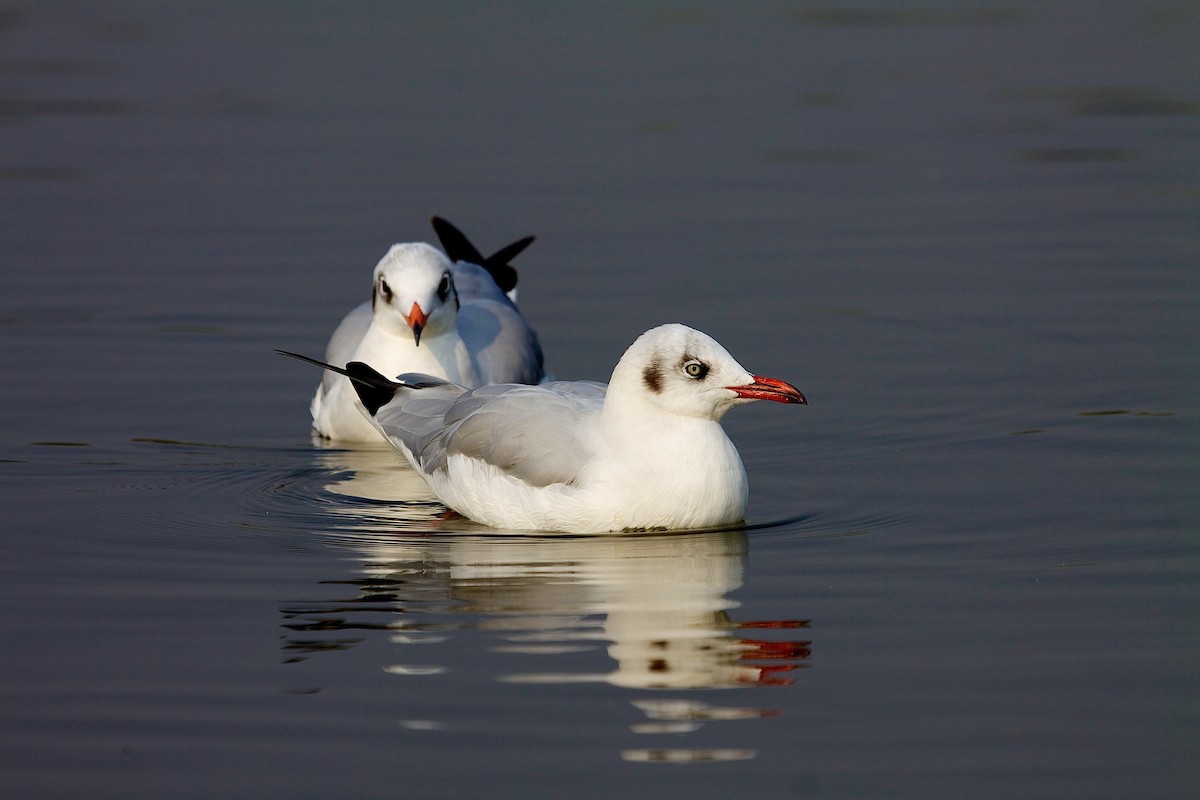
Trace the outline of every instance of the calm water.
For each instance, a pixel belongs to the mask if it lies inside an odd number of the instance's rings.
[[[1199,13],[1191,3],[832,4],[645,4],[642,10],[529,4],[504,12],[480,5],[162,4],[154,3],[0,4],[0,494],[5,522],[0,540],[0,777],[8,797],[1191,797],[1200,781],[1197,422]],[[690,535],[586,538],[502,536],[445,516],[387,453],[315,449],[306,432],[315,372],[270,352],[277,347],[317,354],[341,315],[367,295],[371,267],[393,241],[428,240],[431,213],[456,221],[486,252],[527,233],[540,238],[520,259],[523,303],[558,377],[602,379],[638,332],[676,320],[712,333],[751,370],[795,382],[812,405],[741,408],[726,418],[753,488],[747,529]]]

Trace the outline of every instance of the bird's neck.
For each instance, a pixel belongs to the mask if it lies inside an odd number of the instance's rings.
[[[443,351],[453,351],[454,343],[460,343],[456,336],[452,342],[439,341],[446,337],[424,336],[418,347],[410,330],[404,327],[397,330],[389,330],[376,325],[367,332],[356,351],[355,358],[366,362],[391,379],[400,373],[417,372],[445,378],[461,384],[463,377],[458,369],[458,361]]]
[[[740,458],[717,420],[671,413],[646,402],[643,398],[629,398],[609,392],[601,416],[601,424],[604,440],[612,444],[620,459],[634,465],[645,464],[656,470],[670,469],[672,465],[703,465],[716,471],[733,473],[742,471]]]
[[[622,410],[619,404],[606,404],[601,420],[601,435],[606,454],[604,474],[598,478],[625,499],[613,524],[618,528],[636,528],[662,526],[674,528],[698,528],[737,522],[744,513],[747,494],[746,475],[738,452],[717,421],[670,414],[642,406]]]

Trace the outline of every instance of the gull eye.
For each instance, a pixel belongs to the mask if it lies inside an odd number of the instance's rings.
[[[707,365],[697,360],[689,360],[684,365],[684,371],[690,377],[696,380],[703,380],[708,373],[709,369]]]
[[[385,301],[390,303],[393,293],[385,279],[380,278],[380,291]]]
[[[450,274],[448,272],[443,274],[437,289],[437,295],[440,301],[445,301],[448,297],[450,292],[451,282]]]

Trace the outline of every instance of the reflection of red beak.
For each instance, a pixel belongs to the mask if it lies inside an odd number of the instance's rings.
[[[415,342],[419,347],[419,343],[422,331],[427,323],[427,315],[423,312],[418,303],[414,302],[409,313],[404,316],[405,321],[409,326],[413,333]]]
[[[756,400],[770,400],[787,404],[808,404],[805,396],[792,385],[780,380],[755,375],[751,384],[725,387],[736,393],[739,397]]]
[[[811,641],[771,641],[747,639],[738,639],[743,651],[739,658],[744,660],[797,659],[808,659],[811,655]]]
[[[796,668],[794,665],[772,665],[762,667],[757,682],[760,685],[782,686],[791,685],[795,682],[792,678],[779,677],[776,673],[790,671]]]

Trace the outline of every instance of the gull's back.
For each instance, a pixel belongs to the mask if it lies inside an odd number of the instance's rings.
[[[458,333],[469,352],[473,354],[480,372],[481,385],[508,383],[536,384],[543,378],[543,355],[536,334],[514,304],[483,268],[473,264],[459,262],[454,265],[454,279],[460,302],[458,313]]]
[[[595,453],[598,418],[606,392],[605,384],[590,382],[556,382],[535,386],[499,383],[468,391],[451,383],[433,383],[425,376],[401,375],[401,383],[424,382],[427,387],[416,390],[401,389],[396,400],[380,409],[374,417],[382,432],[407,455],[417,469],[427,476],[450,469],[450,457],[459,456],[497,468],[505,475],[535,489],[555,484],[574,485]]]

